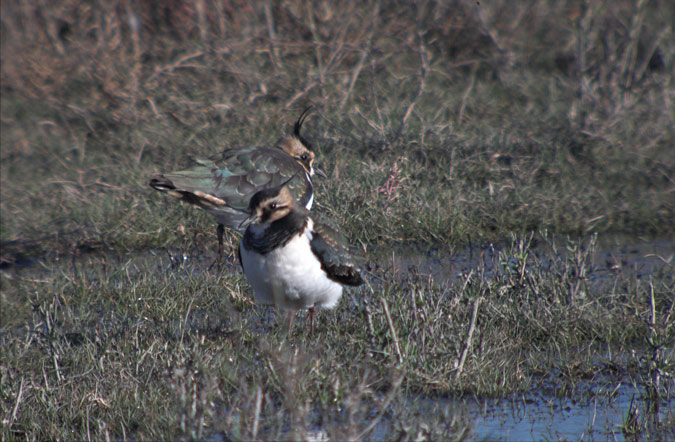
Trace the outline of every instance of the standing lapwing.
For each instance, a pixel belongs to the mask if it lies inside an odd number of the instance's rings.
[[[310,214],[307,209],[297,204],[288,186],[280,186],[259,191],[252,197],[249,205],[250,217],[244,223],[247,227],[240,244],[239,257],[244,272],[255,293],[258,302],[275,304],[279,309],[290,310],[288,325],[290,334],[295,311],[299,309],[309,309],[311,332],[316,307],[334,308],[342,295],[343,285],[358,286],[364,282],[348,249],[348,245],[332,221],[315,213]]]

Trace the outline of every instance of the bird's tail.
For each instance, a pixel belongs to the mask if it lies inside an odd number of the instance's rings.
[[[161,192],[164,192],[178,199],[191,204],[197,205],[206,209],[226,205],[225,201],[215,196],[205,192],[194,189],[184,188],[177,187],[171,179],[161,174],[158,174],[153,176],[149,182],[149,186]]]

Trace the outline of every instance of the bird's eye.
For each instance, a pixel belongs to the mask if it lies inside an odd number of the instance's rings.
[[[305,154],[302,154],[300,158],[302,159],[300,160],[307,161],[309,157],[310,156],[306,153],[303,153]]]
[[[276,202],[272,202],[274,203],[271,203],[269,207],[270,207],[271,210],[276,210],[278,206]]]

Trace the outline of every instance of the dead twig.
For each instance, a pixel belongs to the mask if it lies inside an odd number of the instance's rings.
[[[403,360],[397,335],[389,310],[388,305],[385,298],[381,297],[380,299],[382,304],[387,322],[391,332],[395,350],[397,354],[399,364],[400,362],[401,364]]]
[[[478,309],[481,302],[482,298],[478,297],[474,302],[470,327],[465,345],[460,360],[455,376],[455,380],[459,379],[463,371],[463,368],[469,351],[472,345],[472,339],[475,329],[477,319]]]
[[[321,41],[316,29],[316,24],[314,18],[313,1],[307,1],[307,13],[309,24],[310,31],[311,31],[315,55],[315,60],[317,65],[317,69],[319,74],[319,82],[322,89],[325,82],[325,74],[324,69],[323,58],[321,52]]]
[[[266,23],[268,35],[270,39],[270,48],[274,65],[277,70],[282,69],[283,67],[279,54],[277,38],[273,14],[272,15],[271,0],[264,1],[263,7]]]
[[[353,71],[348,88],[343,97],[339,106],[339,111],[342,112],[354,88],[356,82],[358,78],[363,67],[365,61],[370,50],[362,49],[358,62]]]
[[[158,76],[165,73],[170,73],[179,68],[187,65],[187,62],[205,55],[205,51],[197,51],[192,53],[184,55],[169,65],[165,66],[161,68],[156,68],[154,73],[149,77],[148,81],[152,80]]]
[[[22,400],[23,393],[24,387],[24,379],[22,376],[19,391],[17,397],[14,408],[13,409],[10,421],[5,423],[11,426],[11,425],[16,419],[16,417],[18,413],[19,406]]]
[[[262,401],[262,390],[259,385],[256,391],[255,408],[254,418],[252,426],[252,432],[251,430],[252,439],[256,439],[257,437],[258,430],[260,418],[261,409]]]
[[[339,106],[340,113],[343,110],[354,88],[356,82],[362,70],[366,60],[371,51],[374,32],[376,28],[376,22],[379,15],[379,3],[376,3],[371,17],[370,32],[367,38],[367,46],[361,50],[359,59],[352,73],[349,85],[343,97]]]
[[[472,67],[470,80],[466,90],[463,95],[460,107],[456,121],[457,125],[461,124],[466,106],[467,100],[471,93],[475,83],[476,77],[477,67],[478,69],[478,63],[474,63]]]
[[[315,81],[309,81],[306,85],[304,89],[296,93],[285,103],[284,108],[284,109],[288,109],[289,108],[298,100],[307,94],[310,90],[314,88],[317,84]]]

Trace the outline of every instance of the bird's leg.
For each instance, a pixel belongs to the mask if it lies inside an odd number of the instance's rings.
[[[223,261],[224,257],[223,256],[224,228],[223,224],[218,224],[217,228],[218,248],[218,259],[219,263]]]
[[[218,254],[215,261],[209,266],[208,271],[210,271],[216,263],[218,271],[222,270],[221,269],[221,264],[223,263],[224,259],[223,245],[224,241],[223,239],[224,235],[224,227],[222,224],[218,224],[217,228],[218,248]]]
[[[288,330],[287,329],[288,336],[289,340],[290,339],[292,335],[293,326],[295,318],[295,310],[291,309],[289,309],[287,315],[288,313],[287,320],[287,325],[286,323]]]
[[[313,306],[309,308],[309,312],[310,330],[310,335],[313,335],[314,333],[314,319],[316,311],[316,309],[314,305]]]

